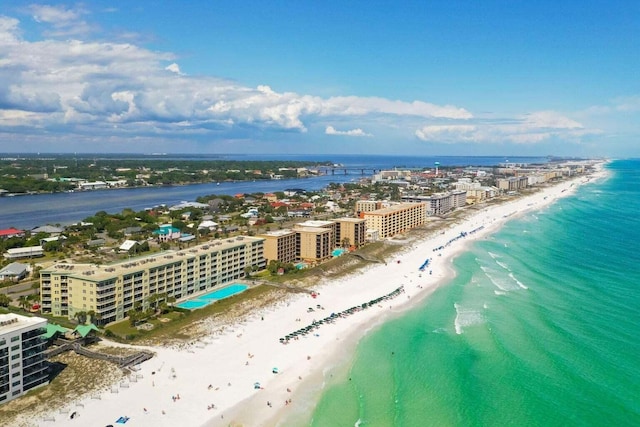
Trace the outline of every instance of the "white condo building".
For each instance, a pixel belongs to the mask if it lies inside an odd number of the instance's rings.
[[[44,353],[46,343],[42,337],[46,330],[47,320],[36,317],[29,317],[11,313],[7,314],[0,314],[0,403],[4,403],[20,396],[34,388],[48,384],[49,380],[49,375]]]

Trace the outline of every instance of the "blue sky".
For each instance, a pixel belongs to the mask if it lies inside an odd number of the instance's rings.
[[[640,155],[640,2],[634,1],[362,1],[88,1],[80,3],[15,1],[0,7],[0,152],[348,153],[446,155],[557,155],[626,157]]]

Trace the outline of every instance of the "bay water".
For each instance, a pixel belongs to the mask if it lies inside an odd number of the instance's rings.
[[[358,345],[353,360],[332,378],[306,421],[285,421],[283,425],[310,425],[316,427],[357,426],[640,426],[640,219],[640,160],[622,160],[608,164],[609,178],[579,187],[576,193],[541,210],[511,220],[495,234],[477,242],[454,261],[457,276],[400,318],[388,321],[365,336]]]

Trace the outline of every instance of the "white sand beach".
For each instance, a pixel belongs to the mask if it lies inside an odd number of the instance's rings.
[[[46,417],[31,421],[37,425],[50,426],[119,426],[133,427],[148,426],[270,426],[287,417],[310,411],[315,404],[310,397],[319,394],[327,368],[348,361],[359,339],[369,330],[385,320],[410,308],[453,277],[452,259],[472,241],[484,238],[510,219],[527,211],[540,209],[561,197],[569,195],[581,184],[606,175],[600,164],[597,173],[589,177],[581,176],[544,189],[532,195],[499,205],[485,207],[441,233],[408,245],[403,252],[385,264],[372,264],[359,272],[332,283],[318,283],[314,290],[320,294],[315,298],[305,294],[293,294],[273,307],[254,313],[252,317],[228,326],[221,333],[217,324],[208,337],[181,348],[152,348],[157,356],[142,364],[139,370],[126,381],[113,385],[111,390],[85,397],[82,401],[70,403],[61,413],[58,407]],[[309,333],[283,344],[280,339],[293,332],[320,320],[391,293],[402,285],[405,291],[393,298],[381,301],[368,308],[323,324]],[[124,425],[115,423],[121,416],[130,418]],[[428,259],[432,259],[423,272],[418,269]],[[77,414],[72,420],[69,414]]]

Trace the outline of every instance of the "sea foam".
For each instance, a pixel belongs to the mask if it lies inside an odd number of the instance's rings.
[[[470,309],[463,307],[457,303],[453,303],[456,310],[456,317],[454,321],[455,333],[459,335],[463,333],[463,328],[484,323],[485,321],[484,317],[480,311],[475,309]]]

